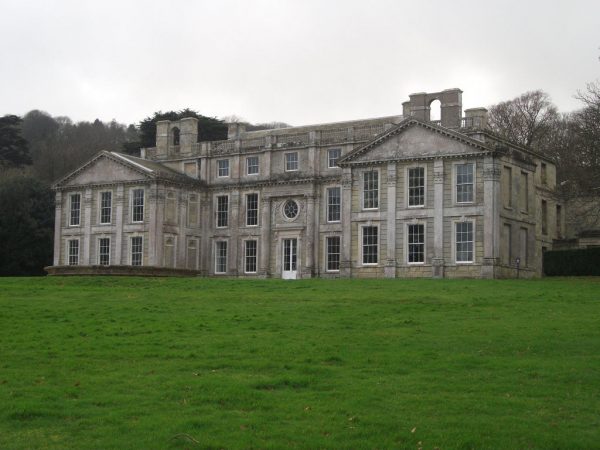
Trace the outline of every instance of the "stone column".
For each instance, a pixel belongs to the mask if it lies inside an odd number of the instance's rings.
[[[500,225],[499,210],[501,203],[500,192],[500,169],[497,165],[493,156],[486,156],[484,159],[483,174],[484,186],[484,215],[483,238],[484,254],[482,270],[482,278],[495,278],[496,274],[495,268],[499,263],[499,253]]]
[[[124,195],[124,189],[123,185],[118,185],[116,190],[115,207],[115,252],[114,257],[115,265],[123,265],[127,263],[122,259],[123,236],[123,212],[124,204],[126,201]]]
[[[200,216],[201,228],[200,259],[199,258],[200,270],[205,277],[211,273],[210,269],[213,262],[211,255],[211,242],[210,237],[213,232],[213,223],[214,223],[211,204],[212,194],[210,193],[203,193],[198,195],[199,203],[199,207],[201,212]]]
[[[313,223],[314,224],[313,239],[313,273],[316,277],[321,273],[321,247],[320,224],[320,220],[322,208],[322,191],[320,186],[316,189],[315,198],[315,203]]]
[[[396,278],[396,185],[397,181],[396,164],[395,162],[389,162],[387,168],[387,245],[386,260],[384,272],[386,278]]]
[[[239,210],[240,196],[238,191],[230,191],[230,218],[229,222],[230,238],[228,246],[229,248],[229,273],[233,276],[237,276],[241,271],[243,274],[243,270],[237,270],[240,263],[238,259],[238,248],[240,244],[239,235]]]
[[[443,198],[444,196],[444,161],[437,158],[434,162],[433,174],[434,173],[434,254],[432,263],[433,267],[433,278],[444,278],[444,254],[443,250],[444,212]]]
[[[150,186],[147,197],[148,199],[149,216],[148,237],[148,266],[160,266],[161,262],[157,260],[157,247],[161,245],[159,238],[160,233],[159,232],[163,227],[157,221],[157,215],[159,199],[158,192],[158,187],[155,183]]]
[[[352,207],[352,171],[350,167],[344,167],[342,175],[342,250],[340,266],[340,277],[351,277],[352,273],[352,257],[351,253],[352,245],[352,225],[351,221]]]
[[[88,187],[85,191],[83,201],[84,210],[83,233],[83,248],[81,265],[89,265],[93,263],[90,259],[90,250],[92,243],[91,229],[92,213],[92,189]]]
[[[54,254],[53,265],[56,266],[60,265],[61,257],[61,252],[62,244],[61,240],[62,232],[62,192],[57,191],[55,195],[55,213],[54,246]]]
[[[270,263],[271,235],[271,203],[272,201],[270,197],[265,195],[261,200],[261,243],[260,254],[259,277],[265,278],[270,276],[270,272],[269,267]]]
[[[302,278],[310,278],[313,276],[314,238],[314,209],[315,200],[313,195],[305,195],[306,207],[306,227],[304,247],[305,249],[305,259],[304,268],[302,272]]]

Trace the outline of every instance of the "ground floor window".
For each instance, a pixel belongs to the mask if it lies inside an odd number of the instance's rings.
[[[143,258],[143,238],[140,236],[131,237],[131,266],[141,266]]]
[[[100,238],[98,241],[98,264],[106,266],[110,264],[110,238]]]
[[[187,249],[187,269],[197,269],[198,253],[198,239],[189,239]]]
[[[362,228],[362,264],[378,264],[378,226],[366,226]]]
[[[332,236],[326,238],[327,258],[326,265],[327,263],[327,271],[340,271],[340,242],[341,240],[339,236]]]
[[[425,263],[425,243],[424,224],[409,224],[407,229],[408,247],[408,263]]]
[[[245,273],[257,273],[257,240],[245,240]]]
[[[68,243],[68,264],[71,265],[78,265],[79,263],[79,240],[75,239],[73,240],[69,240]]]
[[[215,273],[226,273],[227,269],[227,241],[217,241],[215,249]]]
[[[473,262],[473,222],[459,222],[455,224],[456,236],[456,262],[461,263],[468,263]]]

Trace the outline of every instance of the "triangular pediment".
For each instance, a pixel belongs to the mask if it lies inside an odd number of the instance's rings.
[[[103,151],[97,155],[91,160],[56,183],[54,187],[80,186],[98,184],[107,184],[120,182],[143,181],[151,177],[151,172],[146,169],[139,167],[111,153]]]
[[[412,119],[408,119],[377,137],[370,142],[354,150],[341,160],[340,164],[400,160],[408,159],[456,157],[462,155],[468,155],[489,150],[483,142],[479,142],[465,135],[442,127]]]

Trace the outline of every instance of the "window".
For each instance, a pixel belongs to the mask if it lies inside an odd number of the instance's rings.
[[[229,159],[224,159],[222,160],[218,160],[217,163],[218,167],[217,174],[218,177],[229,177]]]
[[[378,207],[379,196],[378,181],[378,171],[374,170],[372,171],[368,171],[363,173],[363,209],[377,209]]]
[[[519,245],[520,267],[528,267],[528,228],[520,228]]]
[[[547,235],[548,234],[547,225],[547,214],[548,216],[547,207],[547,201],[545,200],[541,200],[541,230],[543,235]]]
[[[502,184],[503,204],[505,208],[512,208],[512,168],[505,166],[502,172],[502,181],[501,179]]]
[[[414,168],[409,168],[408,173],[408,206],[412,207],[425,206],[425,167],[416,167]]]
[[[70,194],[70,218],[69,222],[70,226],[76,226],[80,225],[80,218],[81,198],[81,194]]]
[[[69,240],[68,243],[68,265],[78,265],[79,263],[79,240],[75,239],[73,240]]]
[[[258,194],[256,193],[246,194],[246,226],[258,226]]]
[[[469,263],[473,262],[473,222],[458,222],[455,224],[456,230],[456,263]]]
[[[197,265],[198,257],[198,239],[188,239],[187,252],[187,268],[193,270],[198,268],[198,263]]]
[[[424,224],[409,224],[407,229],[408,245],[408,264],[425,263],[425,236],[424,231],[425,227]]]
[[[327,189],[327,222],[339,222],[341,218],[341,191],[340,187],[333,187]]]
[[[175,267],[175,241],[174,237],[170,236],[165,236],[164,245],[164,255],[163,253],[164,261],[164,267]]]
[[[326,238],[327,259],[326,262],[327,271],[340,271],[340,242],[341,240],[339,236],[332,236]]]
[[[166,193],[165,222],[173,224],[177,223],[177,215],[176,196],[174,192],[169,191]]]
[[[194,227],[198,225],[198,197],[194,194],[190,194],[188,200],[188,227]]]
[[[297,171],[298,169],[298,155],[297,151],[292,153],[286,153],[285,156],[285,171]]]
[[[529,195],[528,176],[527,172],[521,172],[520,185],[520,206],[522,212],[528,212]]]
[[[217,224],[215,225],[219,228],[223,228],[228,226],[228,196],[217,196],[217,208],[216,215],[217,215],[216,219]]]
[[[144,218],[144,189],[134,189],[132,192],[133,197],[132,206],[132,222],[143,222]]]
[[[246,157],[246,169],[247,175],[258,175],[259,173],[259,157],[257,156]]]
[[[541,163],[541,183],[545,185],[547,184],[547,167],[546,163]]]
[[[245,240],[245,273],[257,273],[257,240]]]
[[[474,182],[474,163],[456,164],[456,203],[469,203],[473,202]]]
[[[227,269],[227,241],[217,241],[215,249],[215,273],[226,273]]]
[[[283,210],[284,216],[288,219],[295,219],[298,215],[299,211],[299,207],[297,203],[293,200],[288,200],[284,205]]]
[[[556,234],[559,239],[562,235],[562,209],[561,205],[556,204]]]
[[[173,141],[173,145],[176,146],[180,145],[180,132],[179,128],[175,127],[172,131]]]
[[[143,258],[143,238],[140,236],[133,236],[130,240],[131,262],[131,266],[141,266]]]
[[[510,224],[504,224],[503,229],[502,244],[504,248],[502,253],[504,258],[503,262],[507,265],[511,265],[512,255],[512,232]]]
[[[339,167],[337,164],[338,160],[341,156],[341,149],[332,149],[328,150],[328,167],[331,168],[335,168]]]
[[[374,264],[378,264],[378,227],[374,226],[364,226],[362,229],[362,261],[364,265]]]
[[[110,238],[99,238],[98,241],[98,261],[99,265],[103,265],[106,266],[110,264]]]
[[[112,192],[108,191],[106,192],[101,192],[100,197],[100,224],[111,224],[112,202]]]

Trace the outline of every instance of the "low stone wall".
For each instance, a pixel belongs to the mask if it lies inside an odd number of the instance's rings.
[[[88,266],[81,266],[48,266],[43,269],[50,275],[99,275],[122,276],[138,276],[159,277],[174,276],[181,277],[200,276],[202,272],[195,270],[177,269],[147,266],[131,266],[127,265],[113,266],[102,266],[98,265]]]

